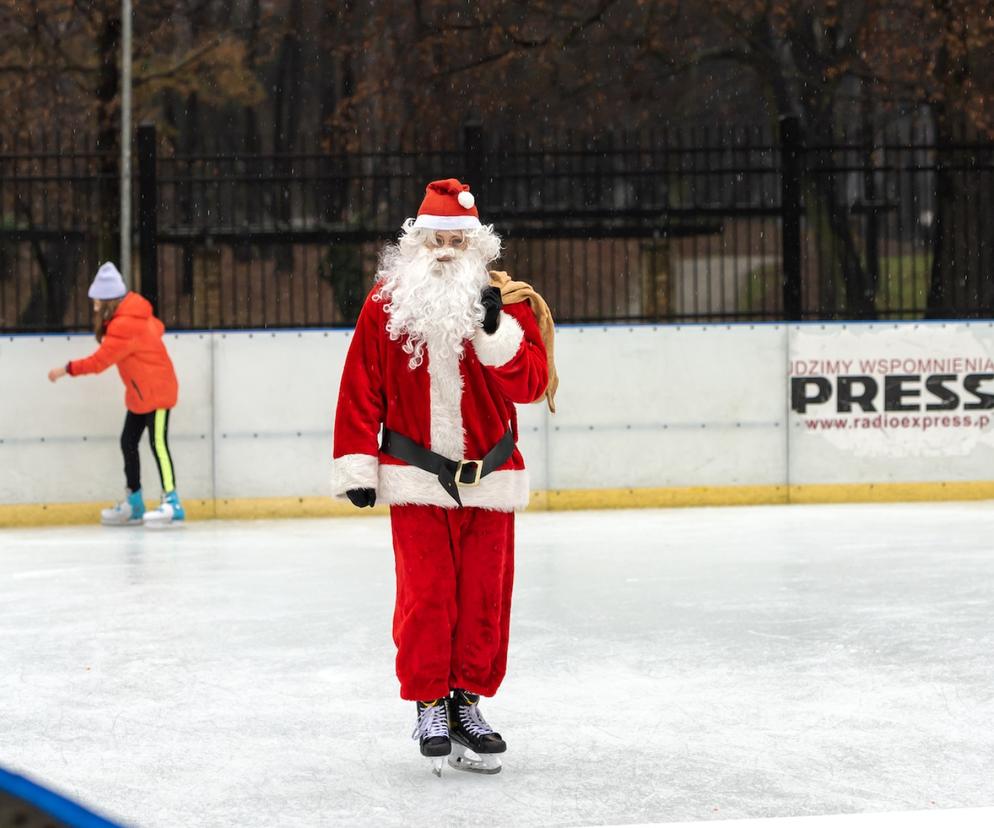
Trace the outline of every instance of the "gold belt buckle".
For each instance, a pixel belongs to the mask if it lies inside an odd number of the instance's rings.
[[[474,487],[479,485],[482,475],[482,470],[483,460],[471,460],[463,459],[458,462],[455,474],[455,481],[458,487]],[[476,464],[476,470],[475,477],[472,482],[462,482],[462,469],[467,464]]]

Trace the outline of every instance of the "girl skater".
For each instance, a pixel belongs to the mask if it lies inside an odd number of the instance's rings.
[[[177,402],[178,385],[173,366],[162,340],[165,325],[153,315],[150,303],[137,293],[129,292],[118,269],[112,263],[105,263],[100,268],[87,293],[93,301],[95,335],[101,346],[91,356],[51,370],[47,376],[53,382],[66,375],[73,376],[99,373],[115,364],[126,389],[125,402],[127,413],[121,438],[127,489],[127,498],[114,507],[102,511],[102,523],[106,525],[124,525],[131,524],[162,525],[184,520],[185,515],[175,488],[175,474],[168,446],[168,426],[170,411]],[[158,466],[163,493],[160,508],[146,512],[141,489],[138,446],[146,426],[149,431],[150,443]]]

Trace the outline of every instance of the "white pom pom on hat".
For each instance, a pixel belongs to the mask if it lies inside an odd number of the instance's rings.
[[[458,193],[457,200],[460,205],[467,210],[473,207],[475,203],[475,197],[468,191],[463,191]]]
[[[100,267],[88,291],[88,298],[102,300],[111,300],[121,298],[127,294],[128,290],[121,274],[114,264],[107,262]]]

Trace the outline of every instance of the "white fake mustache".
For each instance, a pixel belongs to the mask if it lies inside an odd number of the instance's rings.
[[[440,248],[431,252],[431,257],[435,263],[448,264],[452,264],[461,260],[464,255],[464,251],[453,248]]]

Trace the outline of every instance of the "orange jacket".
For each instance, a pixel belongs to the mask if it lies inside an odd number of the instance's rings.
[[[162,340],[165,329],[163,323],[153,315],[150,303],[137,293],[128,292],[108,323],[100,348],[89,357],[71,362],[66,367],[71,376],[100,373],[115,363],[126,389],[125,403],[128,410],[137,414],[148,413],[157,409],[170,409],[176,405],[178,393],[178,385],[173,366]]]

